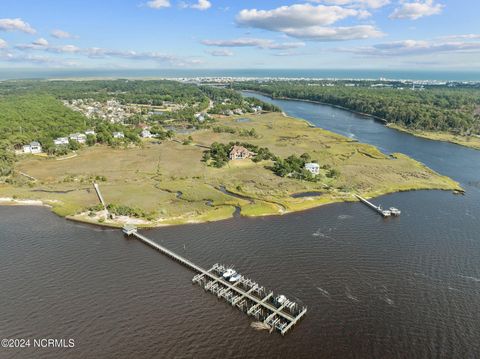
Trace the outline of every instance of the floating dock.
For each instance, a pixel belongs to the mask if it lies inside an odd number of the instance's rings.
[[[195,272],[192,282],[198,284],[208,291],[249,315],[270,328],[270,331],[276,330],[284,335],[307,313],[307,306],[302,306],[282,295],[276,295],[271,291],[266,290],[263,286],[235,272],[236,276],[223,276],[229,271],[233,271],[233,268],[218,264],[214,264],[210,269],[206,270],[138,233],[136,227],[129,225],[124,225],[123,232],[127,235],[135,237],[144,243],[157,250],[170,258],[175,260]]]
[[[359,200],[377,212],[384,217],[397,216],[401,214],[400,210],[394,207],[391,207],[387,210],[383,209],[380,205],[377,206],[370,202],[364,198],[358,195],[355,195]]]

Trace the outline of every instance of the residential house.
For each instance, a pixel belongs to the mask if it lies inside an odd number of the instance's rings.
[[[143,138],[152,138],[153,136],[149,129],[144,129],[143,131],[142,129],[141,136]]]
[[[235,145],[231,150],[229,154],[229,156],[230,160],[234,160],[239,159],[241,160],[253,157],[255,154],[244,147]]]
[[[24,145],[23,148],[23,153],[26,153],[37,154],[42,152],[42,148],[39,142],[34,141],[27,145]]]
[[[95,131],[93,130],[87,130],[86,132],[85,130],[85,135],[95,135]]]
[[[76,134],[72,134],[68,137],[72,140],[82,144],[86,143],[86,135],[84,134],[78,133],[74,133]]]
[[[314,175],[318,175],[320,172],[320,167],[318,163],[314,163],[312,162],[310,163],[306,163],[305,165],[305,169],[312,173]]]
[[[66,137],[61,137],[59,138],[53,140],[55,141],[53,141],[56,146],[67,145],[69,144],[69,139]]]
[[[206,115],[202,113],[197,113],[196,115],[195,113],[195,118],[200,122],[204,122],[206,118]]]
[[[113,137],[117,139],[123,138],[125,137],[123,132],[113,132]]]

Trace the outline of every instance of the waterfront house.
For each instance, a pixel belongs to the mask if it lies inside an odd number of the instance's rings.
[[[318,175],[320,170],[320,167],[318,163],[314,163],[312,162],[310,163],[306,163],[305,165],[305,169],[312,173],[314,175]]]
[[[37,154],[42,152],[42,148],[39,142],[35,141],[34,141],[27,145],[24,145],[23,148],[23,153],[26,153]]]
[[[241,159],[240,160],[251,158],[256,154],[244,147],[235,145],[231,150],[229,154],[230,161],[231,160]]]
[[[66,137],[60,137],[58,138],[53,140],[53,141],[56,146],[67,145],[69,144],[69,139]]]
[[[113,137],[117,139],[120,139],[125,137],[123,132],[113,132]]]

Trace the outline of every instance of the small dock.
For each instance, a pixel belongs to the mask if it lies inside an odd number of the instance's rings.
[[[390,208],[386,210],[384,209],[379,205],[377,206],[372,203],[366,199],[358,195],[355,195],[358,199],[369,207],[371,208],[384,217],[397,216],[401,214],[400,210],[394,207],[390,207]]]
[[[124,234],[135,237],[147,245],[157,250],[161,253],[185,266],[196,273],[191,282],[199,285],[219,298],[221,298],[233,306],[253,317],[259,322],[263,323],[271,331],[275,330],[284,335],[296,324],[303,318],[307,311],[307,307],[298,304],[282,295],[276,295],[259,284],[252,280],[238,273],[231,268],[217,263],[207,270],[202,268],[185,258],[152,241],[138,232],[135,226],[129,225],[125,225],[123,229]],[[236,273],[228,277],[228,273]]]

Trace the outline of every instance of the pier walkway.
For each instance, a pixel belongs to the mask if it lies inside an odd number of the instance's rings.
[[[397,216],[401,214],[401,211],[396,208],[392,207],[388,210],[382,209],[381,205],[377,206],[375,205],[369,201],[362,197],[358,195],[355,195],[358,199],[369,207],[371,208],[384,217]]]
[[[301,307],[296,303],[289,300],[284,296],[274,297],[273,292],[267,292],[264,287],[253,281],[245,277],[241,276],[237,281],[233,282],[222,276],[229,268],[220,264],[216,264],[207,270],[140,234],[134,226],[130,225],[125,225],[123,231],[126,235],[133,236],[142,242],[197,273],[191,281],[200,285],[206,290],[216,295],[220,298],[224,298],[227,302],[268,325],[272,330],[276,329],[284,336],[307,312],[307,307]]]
[[[98,197],[101,203],[104,207],[106,210],[106,204],[102,195],[98,184],[97,183],[93,183],[93,185],[97,194]]]

